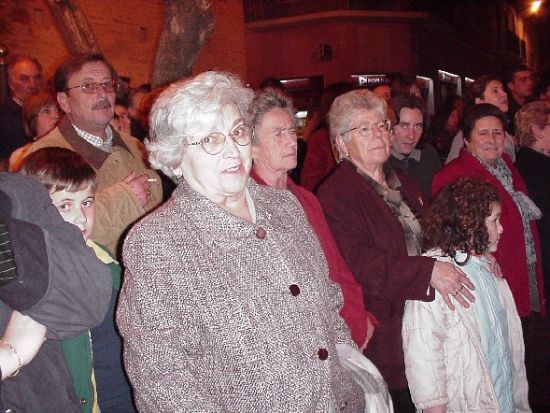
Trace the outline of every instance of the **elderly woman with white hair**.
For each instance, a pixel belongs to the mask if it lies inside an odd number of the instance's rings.
[[[389,168],[386,162],[390,155],[391,143],[390,122],[387,118],[386,103],[368,90],[355,90],[342,95],[335,100],[329,112],[330,134],[342,161],[332,175],[319,187],[318,196],[339,249],[356,279],[363,288],[365,302],[369,303],[369,310],[379,319],[379,325],[364,354],[377,365],[388,384],[396,412],[415,412],[407,385],[401,335],[401,324],[406,300],[434,301],[434,287],[441,293],[451,310],[457,302],[466,307],[473,297],[468,289],[474,287],[464,274],[448,263],[438,262],[432,258],[420,256],[420,228],[418,217],[424,207],[420,188],[400,171]]]
[[[251,131],[243,118],[253,94],[229,73],[206,72],[194,78],[173,84],[160,95],[151,110],[150,162],[179,183],[170,200],[133,227],[125,241],[123,254],[126,271],[118,308],[118,324],[124,340],[126,368],[134,389],[138,410],[145,412],[300,412],[363,411],[365,400],[362,390],[340,363],[336,346],[340,343],[351,344],[350,334],[337,314],[341,298],[338,288],[328,282],[327,265],[318,242],[297,200],[289,193],[258,185],[249,178],[251,163]]]

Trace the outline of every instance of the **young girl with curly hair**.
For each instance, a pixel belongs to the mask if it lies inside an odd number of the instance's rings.
[[[434,302],[406,301],[402,330],[407,380],[416,408],[428,413],[441,412],[530,412],[527,397],[527,384],[524,361],[524,346],[520,321],[512,295],[506,281],[492,274],[488,254],[495,251],[502,231],[500,220],[501,207],[496,189],[488,183],[471,179],[461,179],[443,189],[433,202],[423,222],[423,249],[426,255],[456,265],[465,273],[475,286],[474,295],[475,301],[468,309],[458,305],[452,312],[437,291]],[[453,295],[459,294],[462,286]]]

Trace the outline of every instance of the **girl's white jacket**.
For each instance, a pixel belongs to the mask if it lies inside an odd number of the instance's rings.
[[[474,311],[464,308],[455,300],[456,311],[450,310],[438,292],[433,302],[406,301],[402,329],[403,345],[407,378],[414,403],[419,410],[441,405],[447,405],[447,412],[500,412],[499,407],[481,344],[480,334]],[[507,314],[510,347],[512,356],[513,382],[513,395],[516,412],[530,412],[524,357],[525,351],[521,324],[511,292],[506,281],[499,277],[496,282],[502,304]],[[458,267],[468,275],[468,271],[483,271],[483,267],[472,263]],[[447,257],[442,257],[433,252],[428,254],[442,261],[453,262]],[[480,260],[473,256],[470,260]]]

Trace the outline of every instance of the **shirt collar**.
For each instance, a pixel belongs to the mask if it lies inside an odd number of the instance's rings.
[[[421,151],[418,149],[413,149],[411,153],[407,156],[400,153],[396,151],[392,148],[391,151],[392,156],[393,156],[399,160],[410,159],[412,159],[418,162],[420,161],[421,155]]]
[[[59,122],[58,127],[59,131],[75,152],[79,153],[82,156],[96,169],[100,169],[104,161],[110,156],[111,152],[106,152],[88,142],[77,133],[74,127],[66,116],[63,116]],[[112,148],[119,147],[127,152],[132,153],[117,131],[112,130],[111,126],[108,126],[112,134]]]
[[[78,135],[92,145],[106,152],[110,153],[112,148],[113,134],[111,129],[108,125],[105,131],[108,139],[104,140],[100,137],[87,132],[77,127],[76,125],[72,124],[73,127]]]

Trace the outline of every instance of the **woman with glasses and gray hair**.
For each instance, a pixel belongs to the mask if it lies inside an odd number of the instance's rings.
[[[379,325],[364,354],[377,365],[388,384],[396,412],[415,412],[407,385],[401,335],[401,324],[406,300],[434,301],[434,288],[441,293],[448,306],[453,310],[456,303],[468,307],[473,298],[469,290],[474,287],[463,273],[448,263],[438,262],[432,258],[420,256],[420,227],[418,218],[425,208],[419,187],[400,171],[391,169],[386,162],[390,155],[392,137],[385,102],[368,90],[362,89],[346,93],[335,100],[329,112],[331,138],[336,146],[341,162],[331,176],[319,187],[318,197],[340,251],[356,279],[362,285],[365,302],[369,302],[369,310],[379,319]]]
[[[337,314],[341,299],[339,289],[328,281],[328,268],[319,243],[298,202],[291,193],[256,184],[249,176],[251,165],[251,130],[243,117],[254,94],[229,73],[205,72],[196,77],[170,85],[159,97],[152,108],[150,138],[147,144],[151,164],[173,178],[179,184],[169,201],[134,226],[125,241],[123,254],[126,271],[120,298],[117,321],[124,340],[126,365],[139,411],[186,412],[363,412],[365,401],[363,391],[338,361],[337,343],[352,344],[348,330]]]

